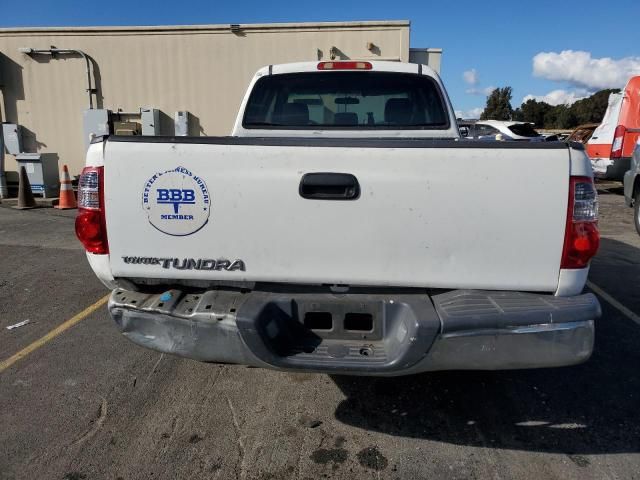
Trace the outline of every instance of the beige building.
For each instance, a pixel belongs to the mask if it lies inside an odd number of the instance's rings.
[[[59,167],[67,163],[72,175],[77,175],[83,166],[86,140],[83,117],[89,108],[108,110],[122,115],[110,115],[110,120],[140,122],[140,108],[158,109],[155,121],[156,134],[174,135],[174,112],[189,111],[188,133],[192,135],[225,135],[230,132],[247,84],[259,67],[277,63],[338,59],[358,59],[410,61],[409,39],[410,25],[408,21],[367,22],[137,27],[30,28],[0,29],[0,121],[22,125],[23,151],[50,155],[56,159]],[[441,49],[422,49],[411,53],[439,70]],[[13,155],[7,154],[5,163],[10,185],[16,181],[16,163]],[[124,131],[132,125],[118,124]],[[52,48],[65,50],[57,53]]]

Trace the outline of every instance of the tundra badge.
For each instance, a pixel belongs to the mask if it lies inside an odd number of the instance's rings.
[[[182,258],[166,258],[150,257],[128,256],[122,256],[124,263],[131,264],[156,265],[160,266],[165,269],[172,268],[182,270],[211,270],[242,271],[246,270],[245,261],[238,259],[232,261],[225,259],[204,259]]]

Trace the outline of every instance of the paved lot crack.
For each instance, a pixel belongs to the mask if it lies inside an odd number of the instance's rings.
[[[101,397],[102,401],[100,407],[98,417],[95,422],[93,426],[76,440],[72,443],[72,447],[78,445],[84,442],[93,437],[102,426],[106,418],[108,410],[107,406],[107,402],[105,398]]]
[[[158,367],[164,356],[164,352],[163,354],[162,352],[159,358],[154,365],[148,375],[146,379],[145,383],[148,383],[151,377],[156,371]]]
[[[226,397],[227,403],[232,417],[232,421],[236,438],[236,444],[238,448],[239,455],[239,459],[238,463],[239,469],[237,467],[235,472],[239,472],[239,478],[246,478],[246,469],[244,460],[246,451],[245,450],[245,446],[242,437],[241,433],[240,426],[234,406],[229,397]]]

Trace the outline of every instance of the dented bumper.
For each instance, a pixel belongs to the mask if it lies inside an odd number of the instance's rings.
[[[118,289],[111,294],[109,311],[122,333],[135,343],[159,351],[207,362],[233,363],[286,370],[362,375],[402,375],[428,371],[458,369],[510,369],[564,366],[585,362],[592,353],[594,337],[594,320],[600,316],[600,305],[593,294],[565,297],[508,292],[456,291],[430,296],[423,293],[391,295],[387,294],[362,294],[247,292],[216,290],[199,293],[188,293],[175,289],[159,294],[149,294]]]

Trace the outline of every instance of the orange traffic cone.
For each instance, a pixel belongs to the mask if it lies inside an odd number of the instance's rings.
[[[77,202],[73,190],[69,173],[67,165],[65,164],[61,175],[60,184],[60,189],[59,204],[54,208],[63,209],[73,209],[77,208]]]

